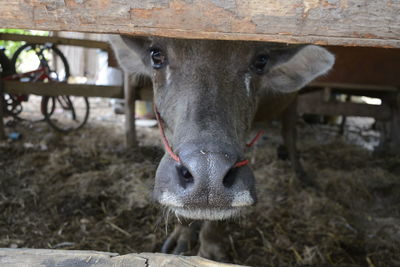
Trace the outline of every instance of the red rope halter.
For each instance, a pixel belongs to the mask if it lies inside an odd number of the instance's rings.
[[[180,163],[181,161],[178,155],[175,154],[172,149],[165,135],[164,130],[163,122],[159,113],[155,105],[154,104],[154,109],[156,118],[158,122],[161,136],[163,144],[164,144],[166,150],[171,157],[173,159],[177,162]],[[246,144],[246,147],[250,147],[254,145],[254,143],[266,132],[262,130],[260,130],[256,135],[250,142],[250,143]],[[246,160],[239,161],[235,163],[233,167],[238,168],[246,165],[249,164],[249,160],[245,159]]]

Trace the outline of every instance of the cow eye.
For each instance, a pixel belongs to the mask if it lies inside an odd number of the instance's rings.
[[[152,66],[155,69],[160,69],[165,65],[166,61],[166,57],[164,53],[159,49],[154,48],[150,50],[150,54]]]
[[[262,74],[264,71],[264,69],[268,62],[268,56],[266,55],[258,55],[255,59],[252,65],[252,69],[253,69],[255,73],[260,74]]]

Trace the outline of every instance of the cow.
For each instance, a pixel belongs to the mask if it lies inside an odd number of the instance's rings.
[[[317,77],[326,73],[334,63],[334,56],[323,47],[312,45],[293,45],[247,41],[197,40],[154,37],[112,36],[110,41],[121,66],[126,72],[150,78],[153,85],[155,109],[166,151],[157,168],[153,196],[158,202],[175,213],[182,223],[178,225],[164,244],[162,251],[178,254],[187,250],[190,242],[197,238],[193,234],[200,230],[200,243],[199,256],[217,260],[226,260],[225,251],[218,243],[219,221],[241,216],[248,207],[256,203],[255,181],[253,173],[244,154],[245,146],[254,118],[262,116],[265,120],[283,112],[289,116],[295,112],[293,105],[298,90]],[[294,149],[294,136],[284,129],[284,140],[288,147],[296,172],[301,175],[303,171]],[[201,220],[205,223],[193,222],[191,220]]]

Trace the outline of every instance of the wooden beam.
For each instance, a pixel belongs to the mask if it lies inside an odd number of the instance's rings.
[[[341,83],[325,82],[313,82],[306,87],[310,87],[329,88],[333,89],[354,90],[371,91],[392,92],[396,92],[400,91],[400,88],[394,86],[378,85],[372,85],[352,84]]]
[[[65,267],[74,266],[79,267],[90,266],[97,267],[110,266],[119,267],[128,266],[145,267],[168,266],[197,267],[217,266],[224,267],[239,267],[239,265],[220,263],[202,258],[197,256],[182,256],[158,253],[133,253],[125,255],[118,255],[117,253],[77,250],[34,249],[18,249],[0,248],[0,266],[54,266]]]
[[[322,76],[317,79],[318,82],[351,85],[358,85],[363,88],[367,88],[372,85],[384,90],[390,86],[400,88],[400,77],[399,73],[400,65],[400,49],[368,48],[370,47],[349,47],[327,46],[326,48],[335,55],[335,63],[332,69],[327,74]],[[400,28],[397,32],[400,33]]]
[[[311,0],[288,0],[284,1],[274,0],[262,1],[258,0],[236,1],[221,0],[217,1],[193,1],[175,0],[153,1],[126,0],[114,1],[89,1],[67,0],[46,1],[42,0],[9,0],[0,2],[0,24],[4,28],[17,28],[60,31],[74,31],[104,33],[118,33],[138,35],[151,35],[182,38],[205,39],[246,40],[294,43],[311,43],[324,45],[365,46],[400,48],[400,6],[397,1],[389,0],[374,1],[356,0],[333,0],[329,1]]]
[[[121,86],[105,86],[85,84],[52,83],[30,82],[8,81],[4,81],[4,92],[8,93],[17,94],[26,94],[45,95],[50,96],[65,95],[69,95],[91,97],[121,98],[124,96],[123,89]]]
[[[302,95],[298,99],[298,112],[305,114],[315,114],[333,116],[353,116],[370,117],[375,118],[381,120],[389,120],[391,117],[391,111],[389,106],[385,105],[374,105],[362,104],[346,102],[347,103],[330,101],[326,102],[320,101],[315,101],[315,98],[308,98]]]
[[[110,45],[106,42],[92,40],[80,39],[76,39],[66,38],[54,36],[38,36],[28,35],[16,34],[0,33],[0,40],[19,41],[25,41],[29,43],[36,43],[40,44],[47,43],[53,43],[59,45],[79,46],[80,47],[100,49],[107,51],[110,50]]]

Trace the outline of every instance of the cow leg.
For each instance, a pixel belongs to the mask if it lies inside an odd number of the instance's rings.
[[[161,252],[163,253],[179,255],[190,255],[190,253],[197,244],[198,242],[198,234],[200,230],[202,223],[201,221],[194,221],[188,222],[184,221],[176,224],[174,229],[162,246]]]
[[[224,222],[214,221],[208,221],[204,222],[199,235],[200,242],[200,246],[198,255],[205,258],[212,260],[223,262],[229,261],[226,249],[228,243],[229,245],[229,240],[227,240],[227,236],[224,230],[225,230],[226,225],[224,225]]]
[[[297,129],[296,131],[297,111],[297,97],[288,107],[282,114],[282,127],[281,132],[288,154],[290,160],[297,177],[298,177],[300,181],[308,185],[311,183],[306,174],[300,161],[300,158],[296,147]]]

